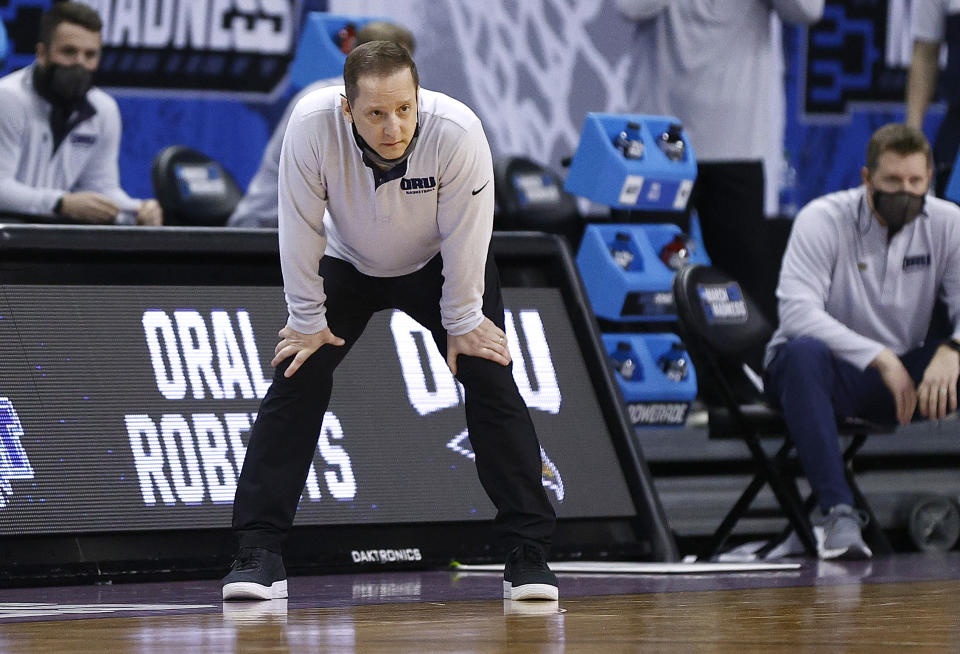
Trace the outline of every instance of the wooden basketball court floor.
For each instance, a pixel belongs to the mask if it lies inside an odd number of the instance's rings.
[[[500,574],[439,571],[365,573],[290,578],[290,599],[250,603],[220,602],[217,580],[178,582],[0,589],[0,653],[78,653],[309,652],[518,652],[815,652],[960,652],[960,552],[945,554],[899,554],[866,562],[837,563],[803,560],[799,570],[698,574],[560,574],[560,602],[513,602],[502,600]]]

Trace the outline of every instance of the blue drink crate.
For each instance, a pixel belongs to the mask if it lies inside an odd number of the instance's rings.
[[[674,355],[683,361],[682,366],[686,373],[682,380],[671,379],[661,366],[661,359],[670,354],[673,347],[683,348],[679,336],[666,333],[646,333],[638,334],[617,333],[601,335],[612,366],[628,357],[631,361],[632,374],[627,379],[618,369],[614,372],[626,404],[631,422],[635,429],[654,427],[684,426],[691,405],[697,394],[697,383],[696,374],[688,353],[684,350],[680,353],[673,351]]]
[[[681,160],[671,160],[658,144],[659,136],[673,124],[679,124],[678,119],[669,116],[593,113],[588,113],[584,121],[578,146],[565,181],[565,188],[568,192],[585,197],[597,203],[624,210],[684,211],[686,207],[697,175],[695,155],[692,147],[681,130],[683,155]],[[638,127],[630,130],[633,143],[640,141],[642,153],[638,158],[629,158],[615,143],[620,133],[626,131],[631,123]]]
[[[587,226],[579,248],[576,261],[595,315],[601,319],[620,322],[668,322],[676,320],[676,312],[671,289],[675,271],[660,259],[660,253],[666,245],[684,233],[677,225],[665,224],[592,224]],[[694,240],[689,262],[709,265],[710,261],[702,245]]]

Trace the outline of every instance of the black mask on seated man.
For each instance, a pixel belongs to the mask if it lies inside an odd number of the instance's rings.
[[[67,66],[56,64],[49,64],[45,66],[38,66],[35,73],[34,82],[40,95],[54,104],[69,105],[75,105],[81,101],[92,86],[93,75],[89,70],[78,64]]]
[[[878,190],[874,190],[872,197],[873,206],[877,214],[882,218],[888,229],[888,233],[891,237],[898,232],[907,224],[915,219],[923,210],[925,202],[925,195],[916,195],[905,191],[893,192],[886,192]]]

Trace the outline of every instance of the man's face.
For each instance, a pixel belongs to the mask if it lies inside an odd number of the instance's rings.
[[[37,44],[36,54],[38,63],[42,66],[57,64],[64,66],[80,65],[92,73],[98,67],[101,54],[101,36],[100,32],[88,30],[81,26],[73,23],[63,22],[58,25],[54,31],[49,46],[42,43]]]
[[[355,126],[359,134],[374,151],[386,160],[400,157],[406,150],[415,132],[417,120],[417,89],[410,70],[404,69],[387,76],[366,75],[359,78],[357,96],[351,104],[342,98],[342,107],[344,114]]]
[[[872,209],[872,194],[874,190],[891,193],[905,191],[914,195],[924,195],[928,190],[932,176],[932,169],[926,155],[918,152],[906,155],[901,155],[891,151],[886,151],[879,156],[877,168],[871,175],[865,166],[862,172],[863,181],[868,187],[867,199],[871,202]]]

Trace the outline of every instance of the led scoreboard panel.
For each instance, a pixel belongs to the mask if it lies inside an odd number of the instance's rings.
[[[0,533],[7,534],[226,527],[251,423],[272,376],[270,361],[286,312],[280,286],[9,284],[0,285]],[[478,481],[464,418],[462,393],[427,331],[400,311],[378,313],[336,373],[334,390],[296,518],[297,525],[479,521],[493,518],[493,508]],[[538,430],[542,447],[542,481],[561,518],[631,517],[637,512],[624,478],[560,294],[556,288],[505,288],[506,323],[516,380]]]
[[[285,317],[275,231],[192,228],[132,228],[3,224],[0,218],[0,574],[23,580],[60,573],[95,579],[160,570],[221,572],[235,544],[229,531],[234,493],[251,426],[272,377],[270,362]],[[491,525],[494,509],[479,484],[464,417],[463,394],[428,332],[400,311],[378,312],[335,374],[334,389],[285,554],[293,566],[446,563],[454,556],[498,561]],[[495,233],[492,246],[503,281],[507,328],[517,382],[541,439],[541,481],[560,518],[553,551],[573,556],[626,556],[668,561],[678,555],[642,458],[630,439],[630,428],[570,254],[557,236]]]

